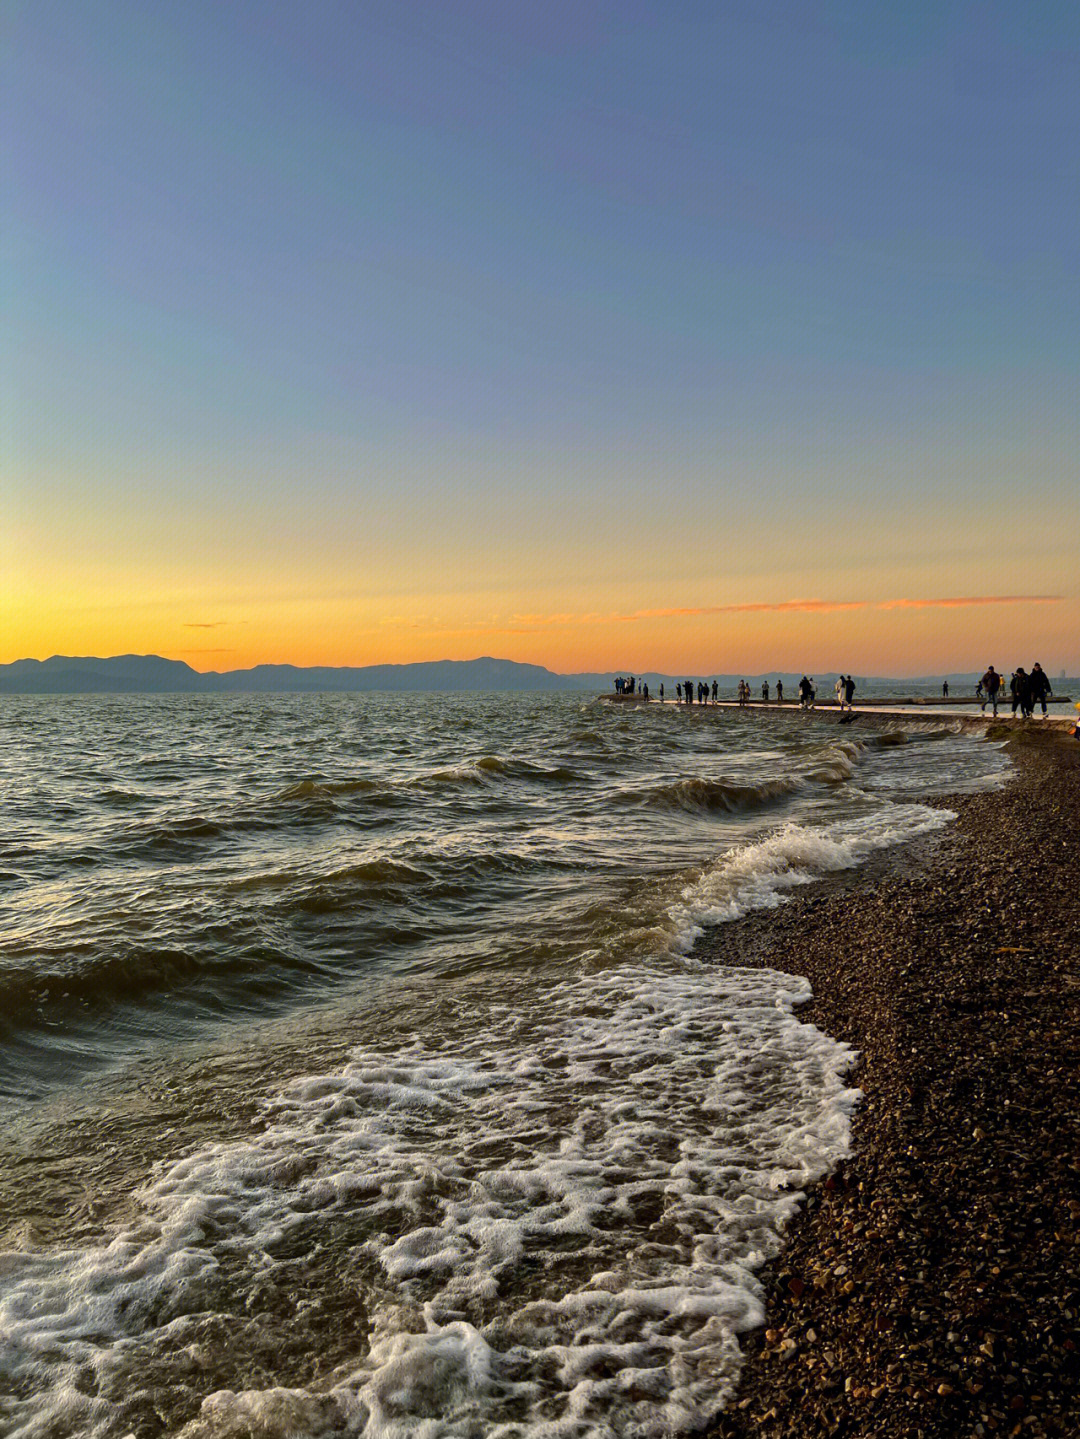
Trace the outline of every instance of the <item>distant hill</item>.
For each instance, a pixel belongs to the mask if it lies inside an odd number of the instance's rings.
[[[54,656],[44,661],[20,660],[0,667],[0,693],[225,693],[411,691],[554,691],[579,688],[595,689],[602,677],[562,677],[540,666],[487,657],[466,661],[445,661],[359,667],[298,667],[290,665],[264,665],[220,673],[199,673],[186,664],[156,656],[125,655],[107,658]]]
[[[0,693],[76,693],[177,692],[200,689],[202,677],[187,664],[154,656],[125,655],[108,658],[54,656],[45,661],[26,659],[0,666]]]
[[[358,667],[302,667],[266,664],[243,670],[201,673],[182,662],[151,655],[125,655],[105,658],[54,656],[44,661],[25,659],[0,666],[0,694],[123,693],[287,693],[401,691],[422,692],[610,692],[615,674],[632,674],[647,681],[654,694],[662,683],[670,690],[683,679],[715,681],[725,690],[731,689],[745,677],[756,691],[766,678],[773,687],[778,677],[792,693],[800,677],[797,673],[671,675],[630,670],[560,675],[541,666],[488,657],[464,661],[444,661]],[[981,672],[904,679],[855,676],[861,693],[891,688],[898,694],[919,686],[940,685],[944,679],[961,690],[973,688]],[[821,671],[816,677],[819,693],[828,693],[837,673]]]

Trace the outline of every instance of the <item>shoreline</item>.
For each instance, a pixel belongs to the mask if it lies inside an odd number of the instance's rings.
[[[762,1271],[767,1318],[746,1340],[744,1370],[728,1408],[706,1432],[714,1439],[792,1439],[837,1434],[898,1439],[950,1439],[962,1435],[1061,1436],[1077,1433],[1080,1375],[1075,1336],[1080,1325],[1080,851],[1080,746],[1056,725],[998,723],[990,738],[1008,738],[1016,773],[1002,790],[930,800],[957,813],[956,821],[931,843],[910,846],[828,888],[797,892],[783,908],[711,928],[694,949],[698,958],[806,975],[814,995],[800,1016],[861,1052],[850,1081],[865,1092],[853,1121],[851,1156],[808,1197],[787,1233],[782,1254]]]

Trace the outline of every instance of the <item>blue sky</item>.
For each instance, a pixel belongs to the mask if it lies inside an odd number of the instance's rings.
[[[439,656],[416,645],[434,615],[458,615],[464,630],[519,614],[816,596],[856,599],[985,593],[986,551],[1018,545],[1025,579],[1008,593],[1062,595],[1037,621],[1068,648],[1080,566],[1076,471],[1080,316],[1080,8],[1074,5],[238,3],[15,3],[8,33],[10,380],[8,559],[36,617],[58,623],[79,596],[90,640],[94,592],[110,596],[97,621],[104,637],[128,614],[134,634],[176,654],[178,616],[205,602],[254,636],[262,613],[302,595],[281,659],[303,657],[321,630],[347,661]],[[583,566],[611,555],[635,556],[634,578],[583,576]],[[683,663],[705,636],[674,625],[658,643]],[[1,639],[21,654],[46,633],[24,627]],[[395,635],[392,620],[405,600],[411,633]],[[598,665],[609,639],[580,636]]]

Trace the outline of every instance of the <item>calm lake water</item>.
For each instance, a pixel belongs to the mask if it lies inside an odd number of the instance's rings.
[[[0,1116],[0,1429],[16,1436],[470,1436],[654,1436],[690,1433],[722,1403],[738,1373],[740,1332],[761,1321],[757,1273],[804,1187],[833,1165],[848,1145],[850,1053],[797,1017],[808,987],[782,974],[696,960],[694,935],[949,822],[925,796],[999,783],[1008,763],[998,749],[928,716],[876,737],[789,714],[607,705],[577,696],[7,696],[0,705],[5,825],[0,840]]]

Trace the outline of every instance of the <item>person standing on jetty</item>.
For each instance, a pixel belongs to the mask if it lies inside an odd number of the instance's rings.
[[[1030,679],[1023,668],[1019,666],[1011,678],[1010,689],[1012,696],[1012,714],[1014,718],[1019,707],[1022,719],[1030,718],[1033,710],[1033,702]]]
[[[949,686],[947,680],[944,680],[942,688],[942,696],[947,699],[949,695]]]
[[[776,697],[778,705],[783,703],[783,687],[782,680],[778,679],[776,685]]]
[[[1035,703],[1041,703],[1041,710],[1043,718],[1047,718],[1047,697],[1053,694],[1048,677],[1043,670],[1039,662],[1035,662],[1029,678],[1030,704],[1030,710],[1033,714]]]
[[[840,709],[844,710],[844,694],[845,678],[843,674],[839,674],[834,685],[834,691],[837,703]]]
[[[811,683],[805,673],[799,682],[800,705],[804,708],[809,707],[812,691]]]
[[[766,679],[762,684],[761,690],[762,698],[766,704],[769,700],[769,683]]]
[[[992,703],[993,715],[996,719],[998,710],[998,697],[1002,682],[1001,677],[991,664],[980,682],[984,697],[981,701],[981,712],[984,713],[988,701]]]
[[[847,708],[850,712],[853,708],[853,697],[856,687],[856,683],[850,674],[846,677],[845,684],[845,696]]]

